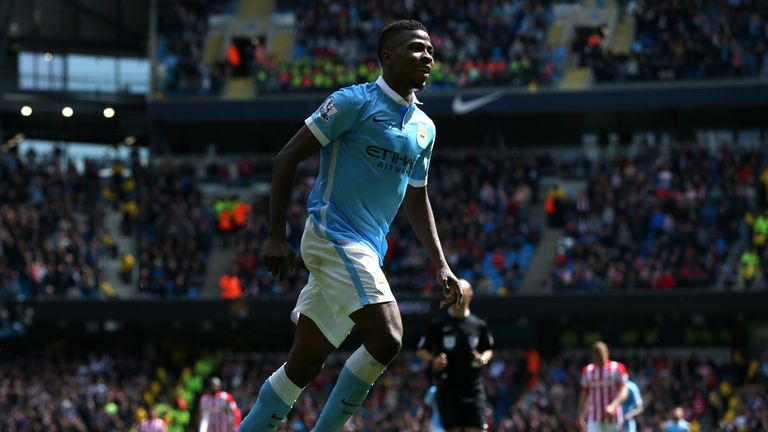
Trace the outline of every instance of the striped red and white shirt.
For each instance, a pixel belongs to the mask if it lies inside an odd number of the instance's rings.
[[[239,426],[241,418],[241,414],[232,395],[223,391],[218,391],[214,395],[208,394],[203,395],[200,400],[200,407],[202,415],[199,432],[235,432]]]
[[[138,428],[138,432],[167,432],[167,428],[164,421],[158,418],[156,419],[146,419],[142,421]]]
[[[586,409],[588,422],[603,423],[608,423],[608,417],[605,409],[616,397],[628,380],[628,375],[625,367],[622,363],[613,361],[608,361],[601,367],[594,364],[590,364],[583,368],[581,375],[581,391],[586,393]],[[615,421],[621,425],[623,418],[620,403],[616,411]]]

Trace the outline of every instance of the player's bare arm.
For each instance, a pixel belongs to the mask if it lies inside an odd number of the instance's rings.
[[[460,288],[458,279],[452,272],[445,258],[437,232],[433,214],[426,187],[416,187],[408,186],[403,202],[402,207],[417,237],[426,250],[428,255],[437,269],[437,281],[444,289],[444,296],[439,305],[441,310],[454,304],[461,305],[463,300],[463,295]]]
[[[577,419],[579,430],[585,432],[586,430],[586,411],[587,391],[589,390],[582,389],[579,399]]]
[[[439,372],[444,370],[447,366],[447,355],[441,352],[437,355],[434,355],[429,351],[425,349],[421,349],[417,351],[417,355],[423,363],[428,365],[430,367],[435,371]]]
[[[481,353],[476,350],[473,350],[472,352],[474,359],[478,361],[481,365],[485,366],[489,363],[493,356],[493,351],[491,350],[486,350]]]
[[[286,240],[285,226],[287,209],[290,200],[297,165],[302,161],[319,152],[322,146],[306,126],[303,126],[275,157],[270,196],[270,224],[269,235],[262,251],[263,260],[268,270],[278,279],[283,279],[288,273],[295,270],[296,260],[296,253]]]
[[[623,383],[621,389],[618,393],[614,400],[609,403],[606,407],[606,412],[612,420],[616,418],[617,410],[618,406],[627,398],[628,394],[628,387]]]

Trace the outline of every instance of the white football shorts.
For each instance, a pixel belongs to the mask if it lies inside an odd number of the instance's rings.
[[[388,282],[379,265],[378,255],[369,247],[363,244],[354,242],[337,242],[326,239],[315,224],[308,217],[301,242],[301,254],[304,262],[310,272],[308,283],[301,291],[291,317],[294,323],[298,322],[299,315],[303,314],[312,320],[334,346],[339,347],[349,334],[355,323],[348,316],[366,305],[396,301]]]

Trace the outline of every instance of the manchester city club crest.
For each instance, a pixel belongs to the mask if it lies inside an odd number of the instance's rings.
[[[427,128],[426,124],[422,123],[419,123],[418,126],[418,131],[417,129],[418,134],[417,143],[421,146],[425,146],[427,142]]]

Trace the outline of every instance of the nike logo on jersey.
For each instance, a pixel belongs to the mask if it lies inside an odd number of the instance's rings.
[[[463,101],[460,95],[455,96],[452,102],[452,109],[454,114],[461,115],[469,113],[481,107],[490,103],[503,96],[503,91],[496,91],[496,92],[468,101]]]
[[[341,403],[344,405],[351,407],[358,407],[361,405],[357,404],[352,404],[347,402],[346,399],[342,399]]]

